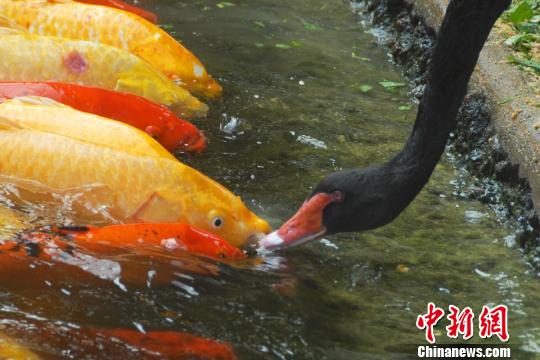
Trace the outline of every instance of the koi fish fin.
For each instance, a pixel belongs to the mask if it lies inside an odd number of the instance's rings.
[[[25,29],[9,18],[3,15],[0,15],[0,34],[3,35],[9,35],[27,33]]]
[[[68,108],[70,107],[49,98],[37,96],[21,96],[23,97],[18,97],[8,100],[3,103],[7,104],[11,104],[30,105],[39,105],[55,107],[64,108]]]
[[[132,217],[136,222],[178,222],[181,217],[181,208],[185,208],[183,205],[186,200],[186,196],[184,194],[174,190],[167,189],[163,189],[154,192],[149,197],[135,212]]]
[[[123,72],[118,74],[118,79],[115,86],[114,90],[118,92],[137,93],[141,88],[145,89],[145,98],[151,95],[146,92],[148,91],[147,87],[142,87],[141,84],[148,82],[146,78],[139,76],[141,75],[127,73]]]

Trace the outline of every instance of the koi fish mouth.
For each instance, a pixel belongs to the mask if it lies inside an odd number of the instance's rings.
[[[183,142],[181,147],[182,147],[184,151],[192,153],[199,153],[203,152],[206,148],[207,144],[206,138],[203,132],[202,131],[198,131],[197,135],[193,137],[188,139],[188,141]]]

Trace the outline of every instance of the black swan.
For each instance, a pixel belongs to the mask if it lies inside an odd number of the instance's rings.
[[[377,228],[393,221],[412,201],[428,181],[445,148],[449,135],[456,125],[456,116],[465,95],[468,83],[478,59],[481,50],[496,20],[509,5],[511,0],[451,0],[448,6],[432,56],[426,88],[419,107],[413,130],[404,148],[385,165],[375,165],[361,169],[353,169],[332,173],[319,183],[297,213],[278,230],[260,240],[261,247],[268,249],[284,248],[299,245],[326,235],[344,232],[354,232]]]

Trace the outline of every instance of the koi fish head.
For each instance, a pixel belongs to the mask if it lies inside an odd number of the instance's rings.
[[[175,93],[176,95],[171,102],[167,104],[174,113],[179,116],[185,118],[189,119],[198,118],[202,118],[206,117],[209,109],[207,105],[198,100],[196,97],[192,96],[185,90],[176,85]]]
[[[173,187],[156,191],[134,215],[131,220],[144,223],[163,222],[185,223],[217,235],[225,240],[231,245],[238,247],[253,243],[263,235],[271,231],[269,224],[249,210],[240,199],[223,186],[191,168],[181,165],[183,181],[189,182],[189,186],[180,191]]]
[[[266,221],[260,218],[249,210],[238,198],[238,203],[230,211],[225,211],[225,209],[216,207],[208,213],[207,220],[208,224],[207,229],[226,239],[231,245],[241,247],[252,242],[256,239],[268,233],[272,230]]]
[[[194,80],[189,80],[185,81],[177,76],[172,75],[171,78],[175,84],[181,87],[188,89],[196,95],[209,99],[214,100],[219,98],[222,94],[223,89],[221,85],[209,75],[201,64],[196,64],[196,62],[193,66],[193,74],[191,74]]]
[[[200,93],[204,96],[210,99],[215,99],[219,98],[222,94],[222,88],[220,84],[212,78],[209,75],[207,81],[201,83],[197,90]]]
[[[264,220],[260,218],[252,212],[243,204],[239,198],[235,198],[227,203],[219,202],[217,206],[215,202],[205,202],[203,207],[209,209],[207,212],[195,213],[191,214],[190,224],[195,225],[224,239],[231,245],[237,247],[241,247],[254,241],[271,231],[269,224]]]
[[[203,212],[190,211],[190,223],[225,239],[230,244],[236,247],[241,247],[254,241],[271,231],[269,224],[249,210],[240,199],[217,183],[217,186],[197,194],[192,198],[197,204],[193,203],[194,208],[207,209]]]
[[[196,118],[205,117],[208,111],[208,106],[192,95],[185,89],[177,85],[163,74],[158,72],[146,64],[140,64],[131,71],[118,74],[118,78],[114,90],[138,95],[155,102],[169,107],[178,116],[189,119]]]
[[[206,147],[206,138],[202,131],[198,130],[197,127],[190,123],[185,121],[173,121],[172,119],[165,124],[166,129],[163,128],[157,139],[164,147],[171,151],[178,151],[192,153],[201,153]]]
[[[189,243],[188,249],[197,253],[219,259],[241,259],[245,258],[245,254],[240,249],[233,246],[220,237],[214,234],[198,228],[190,226],[187,226],[185,232],[185,238],[188,239]]]

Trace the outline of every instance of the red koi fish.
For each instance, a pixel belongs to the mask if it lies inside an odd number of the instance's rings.
[[[56,353],[69,348],[69,358],[104,358],[112,360],[133,358],[142,359],[201,360],[236,360],[237,358],[231,345],[227,343],[201,337],[186,332],[164,331],[149,331],[145,333],[129,329],[113,328],[109,329],[61,326],[52,321],[41,321],[25,319],[21,321],[7,321],[2,332],[17,340],[18,347],[14,348],[17,352],[9,353],[9,358],[23,358],[23,356],[16,357],[15,354],[24,355],[24,359],[36,359],[43,354],[44,358],[51,359],[51,353]],[[4,346],[6,335],[1,333]],[[25,349],[24,354],[20,349]]]
[[[49,282],[63,282],[73,278],[82,283],[103,286],[108,282],[112,285],[132,288],[174,286],[178,273],[192,273],[208,276],[218,276],[220,272],[219,265],[211,261],[206,261],[192,256],[197,254],[220,260],[244,259],[247,255],[217,236],[191,226],[182,224],[135,224],[101,227],[45,228],[20,234],[17,239],[0,242],[0,282],[14,288],[22,284],[26,287],[31,285],[36,288],[43,287]],[[10,275],[12,271],[18,274],[16,279]]]
[[[115,338],[127,344],[142,350],[161,355],[155,358],[182,359],[198,359],[221,360],[233,360],[237,359],[230,345],[199,337],[188,333],[184,333],[167,331],[151,331],[144,334],[137,331],[125,329],[90,329],[86,331],[90,335],[101,336],[105,338]]]
[[[42,233],[32,235],[28,233],[18,241],[7,241],[0,245],[0,283],[12,291],[25,291],[30,288],[42,292],[48,291],[57,284],[68,283],[72,286],[92,286],[97,288],[118,287],[124,291],[147,288],[178,287],[178,282],[183,280],[181,274],[195,274],[207,277],[215,277],[220,275],[220,266],[213,262],[194,257],[189,253],[167,254],[165,250],[151,248],[137,247],[137,253],[131,248],[122,248],[95,242],[79,246],[73,242],[63,241],[57,236]],[[13,273],[17,273],[17,277],[13,277]],[[93,251],[87,251],[90,246]]]
[[[157,15],[154,13],[135,6],[131,5],[119,0],[75,0],[78,2],[96,5],[106,6],[130,12],[140,16],[153,23],[157,23],[158,21]]]
[[[51,228],[49,233],[31,233],[32,238],[48,237],[57,235],[74,244],[91,251],[99,252],[103,245],[108,246],[132,248],[136,253],[140,254],[153,248],[159,248],[171,251],[189,252],[217,259],[242,259],[247,256],[239,249],[233,246],[219,236],[186,224],[164,223],[143,223],[141,224],[132,224],[114,225],[102,227],[65,227]]]
[[[81,111],[120,121],[140,129],[152,136],[168,150],[172,152],[177,150],[194,153],[198,153],[204,150],[206,146],[206,140],[203,134],[190,122],[180,119],[165,107],[138,96],[104,89],[64,83],[44,82],[0,82],[0,100],[26,96],[37,96],[49,98]]]

